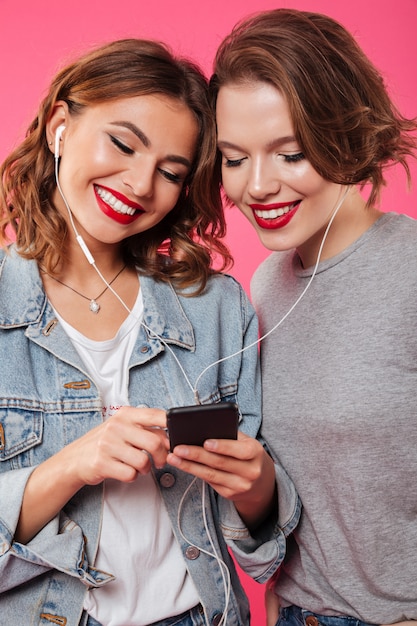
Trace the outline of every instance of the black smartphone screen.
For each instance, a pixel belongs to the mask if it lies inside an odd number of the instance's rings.
[[[167,411],[167,425],[170,443],[171,452],[176,445],[182,444],[202,446],[206,439],[237,439],[239,413],[237,404],[230,402],[220,402],[220,403],[204,405],[196,405],[172,408]]]

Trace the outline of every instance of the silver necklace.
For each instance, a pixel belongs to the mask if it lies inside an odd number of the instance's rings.
[[[47,272],[46,272],[50,278],[71,290],[78,295],[85,299],[89,301],[89,308],[92,313],[98,314],[101,308],[100,304],[97,301],[107,290],[109,287],[118,277],[124,270],[127,266],[125,264],[118,272],[110,282],[106,286],[100,294],[94,298],[90,298],[81,293],[69,285],[58,279]]]

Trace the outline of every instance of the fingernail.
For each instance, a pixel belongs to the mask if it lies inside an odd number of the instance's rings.
[[[176,456],[174,454],[170,453],[167,457],[167,463],[174,466],[179,467],[181,463],[181,459],[180,459]]]

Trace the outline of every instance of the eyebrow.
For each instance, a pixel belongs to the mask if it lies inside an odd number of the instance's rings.
[[[278,147],[285,145],[289,143],[298,143],[295,136],[287,136],[271,140],[266,146],[267,149]],[[225,148],[241,150],[240,146],[227,141],[218,141],[217,145],[219,149]]]
[[[144,146],[148,149],[151,145],[151,141],[147,136],[141,129],[131,122],[127,121],[116,121],[111,123],[112,126],[120,126],[125,128],[129,130],[136,136],[137,136]],[[191,162],[186,158],[182,156],[178,155],[166,155],[166,160],[172,162],[181,164],[185,166],[189,169],[191,169]]]

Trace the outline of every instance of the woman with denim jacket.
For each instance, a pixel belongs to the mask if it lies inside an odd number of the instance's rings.
[[[252,224],[262,243],[272,253],[257,269],[250,287],[260,322],[263,401],[263,436],[293,481],[302,502],[301,520],[288,542],[286,558],[268,587],[269,623],[279,626],[357,626],[417,621],[417,429],[416,424],[417,370],[417,221],[403,214],[381,211],[378,201],[388,166],[401,164],[409,175],[408,159],[416,154],[417,119],[408,119],[398,111],[389,95],[381,75],[345,28],[327,15],[287,9],[260,12],[239,23],[218,48],[211,85],[217,109],[218,145],[224,191]]]
[[[214,155],[214,123],[208,102],[206,80],[194,63],[174,57],[166,47],[155,42],[131,39],[112,42],[88,53],[58,72],[23,142],[10,155],[1,167],[0,342],[0,618],[2,624],[86,626],[205,625],[245,625],[249,623],[248,604],[225,544],[229,542],[242,566],[263,581],[283,556],[286,536],[298,519],[298,499],[291,487],[276,501],[274,464],[256,437],[260,426],[260,396],[256,341],[258,324],[245,294],[235,280],[211,268],[214,256],[224,269],[231,258],[221,240],[225,230],[218,187],[209,179],[207,166]],[[166,429],[166,409],[177,406],[236,401],[241,417],[238,440],[209,439],[203,446],[178,446],[170,453]],[[266,551],[262,536],[273,528],[273,537]]]

